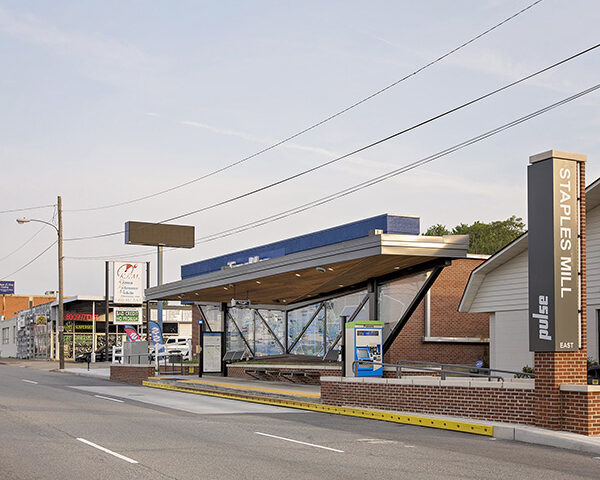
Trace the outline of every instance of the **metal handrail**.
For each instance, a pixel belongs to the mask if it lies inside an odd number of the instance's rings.
[[[441,368],[449,366],[455,368],[461,368],[480,371],[484,371],[490,373],[494,372],[511,374],[516,376],[517,375],[530,378],[536,378],[534,373],[511,371],[509,370],[495,369],[484,367],[477,367],[472,365],[454,364],[438,363],[434,362],[420,361],[403,360],[399,360],[396,364],[424,365],[437,366]]]
[[[495,379],[503,382],[504,378],[499,375],[484,374],[480,373],[459,371],[460,370],[450,370],[443,368],[445,366],[451,366],[451,364],[438,364],[443,367],[441,369],[436,368],[418,367],[414,367],[415,369],[440,373],[441,380],[446,380],[446,374],[452,374],[462,376],[487,378],[488,380]],[[383,367],[394,367],[396,370],[396,378],[402,378],[402,374],[401,371],[402,367],[401,363],[392,364],[380,362],[361,360],[353,361],[352,367],[355,377],[357,373],[359,365],[375,365]]]

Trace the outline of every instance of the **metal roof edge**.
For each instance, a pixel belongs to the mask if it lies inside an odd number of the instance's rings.
[[[337,262],[383,254],[392,254],[395,249],[406,249],[408,255],[425,255],[423,251],[432,250],[440,253],[430,255],[434,257],[444,257],[465,258],[469,240],[465,241],[465,236],[426,237],[419,235],[405,235],[383,234],[363,237],[296,253],[208,273],[149,288],[144,291],[148,300],[156,300],[164,296],[178,294],[182,289],[201,288],[229,283],[234,283],[307,268],[320,266],[324,264]]]

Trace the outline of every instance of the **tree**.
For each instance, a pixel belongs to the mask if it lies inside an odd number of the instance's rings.
[[[488,254],[492,254],[499,250],[525,232],[525,225],[522,218],[514,216],[502,221],[495,221],[488,223],[477,221],[470,225],[462,223],[449,230],[443,224],[437,224],[430,227],[424,235],[435,236],[451,234],[455,235],[468,234],[470,239],[469,253]]]

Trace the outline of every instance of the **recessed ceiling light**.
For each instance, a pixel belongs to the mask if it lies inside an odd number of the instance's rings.
[[[402,267],[399,266],[394,267],[395,270],[398,270]]]
[[[260,281],[256,281],[257,284],[261,284],[261,282]]]
[[[327,270],[331,271],[335,271],[334,270],[332,267],[328,267]]]
[[[344,287],[344,285],[340,284],[341,285],[337,285],[340,287]]]
[[[301,274],[297,273],[296,272],[295,276],[300,277],[301,277]]]
[[[286,303],[288,301],[286,299],[282,299],[282,302]]]
[[[223,287],[224,290],[228,290],[228,287]]]

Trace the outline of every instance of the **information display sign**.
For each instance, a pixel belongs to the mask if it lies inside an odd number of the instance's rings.
[[[222,333],[218,332],[203,332],[203,348],[202,352],[203,358],[203,371],[207,373],[216,373],[221,372],[221,351]]]

